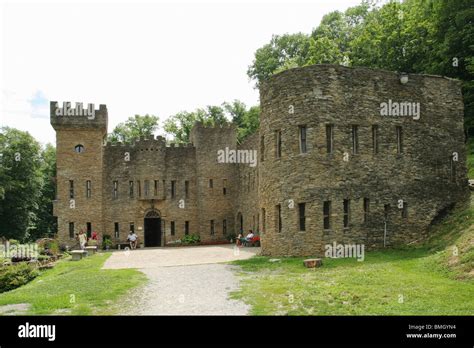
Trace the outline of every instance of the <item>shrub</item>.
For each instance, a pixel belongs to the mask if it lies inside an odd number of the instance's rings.
[[[195,244],[200,242],[200,236],[195,234],[189,234],[191,235],[186,235],[181,238],[182,245],[183,244]]]
[[[19,287],[27,283],[32,280],[39,275],[39,271],[33,266],[25,262],[22,262],[17,264],[0,268],[0,293],[14,289]]]
[[[19,241],[14,239],[10,239],[9,242],[10,245],[19,245],[20,243]]]
[[[113,244],[112,240],[110,236],[111,235],[104,235],[103,238],[102,246],[104,250],[105,249],[108,247],[110,248]]]
[[[235,233],[228,233],[225,235],[225,239],[232,242],[236,240],[237,236]]]

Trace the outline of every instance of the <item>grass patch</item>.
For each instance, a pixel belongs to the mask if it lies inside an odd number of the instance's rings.
[[[360,262],[355,259],[323,259],[323,268],[307,269],[303,266],[303,258],[280,258],[281,262],[271,263],[268,257],[258,257],[232,262],[241,266],[241,288],[232,294],[233,298],[242,300],[252,306],[252,314],[257,315],[472,315],[474,310],[474,212],[472,202],[471,207],[455,211],[446,219],[432,228],[430,237],[427,242],[420,246],[402,249],[367,252],[364,261]]]
[[[74,315],[113,314],[115,310],[113,305],[132,288],[142,284],[146,281],[146,275],[134,269],[108,270],[100,269],[111,253],[93,255],[75,263],[67,259],[59,261],[53,269],[47,270],[31,282],[17,289],[0,294],[0,305],[27,303],[31,305],[27,314],[41,315],[46,314],[70,314]]]
[[[467,146],[467,159],[468,177],[470,179],[474,179],[474,138],[470,138],[468,141]]]

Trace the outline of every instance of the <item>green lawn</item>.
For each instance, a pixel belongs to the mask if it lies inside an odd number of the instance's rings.
[[[474,208],[458,210],[431,230],[432,236],[424,245],[405,249],[367,252],[363,262],[359,262],[355,259],[323,259],[323,267],[316,269],[306,269],[303,265],[303,258],[280,258],[281,262],[271,263],[267,257],[259,257],[233,262],[241,267],[241,288],[232,294],[232,298],[241,299],[252,306],[251,314],[260,315],[474,315]]]
[[[69,259],[59,261],[55,267],[44,272],[30,283],[11,291],[0,294],[0,305],[23,303],[32,304],[28,314],[67,314],[80,315],[103,314],[113,314],[116,308],[116,302],[132,288],[142,284],[146,281],[146,275],[134,269],[114,270],[102,270],[101,268],[106,259],[110,256],[110,253],[93,255],[77,262]]]

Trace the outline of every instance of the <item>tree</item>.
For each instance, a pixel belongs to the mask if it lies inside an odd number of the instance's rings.
[[[34,226],[39,199],[43,182],[41,167],[40,146],[38,142],[27,132],[20,131],[9,127],[3,127],[0,139],[0,152],[2,155],[0,169],[0,186],[3,193],[0,202],[0,235],[7,238],[12,238],[23,240],[28,237],[28,233]]]
[[[302,33],[293,34],[274,35],[269,43],[258,49],[255,54],[255,59],[248,69],[247,74],[250,78],[256,81],[257,88],[260,83],[275,73],[292,67],[303,66],[307,64],[310,44],[309,36]]]
[[[125,143],[129,143],[138,138],[142,136],[148,137],[152,136],[158,127],[159,118],[157,116],[145,114],[144,116],[136,115],[133,117],[129,117],[127,121],[118,124],[114,129],[108,136],[108,141],[115,143],[120,142]]]
[[[56,183],[56,150],[54,146],[48,143],[41,152],[41,165],[42,185],[38,199],[38,203],[34,225],[30,230],[27,237],[28,239],[33,240],[44,237],[52,237],[57,231],[57,220],[53,215],[53,200],[55,199]]]

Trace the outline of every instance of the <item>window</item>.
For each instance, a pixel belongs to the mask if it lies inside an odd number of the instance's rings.
[[[343,228],[347,229],[348,227],[349,229],[350,213],[350,200],[348,199],[344,199],[343,204]]]
[[[171,221],[170,224],[170,231],[172,236],[176,235],[175,234],[175,221]]]
[[[78,145],[76,145],[74,149],[75,152],[78,153],[83,153],[84,151],[84,146],[80,144]]]
[[[139,180],[137,182],[137,189],[138,197],[141,197],[141,184]]]
[[[147,197],[148,197],[149,193],[149,180],[144,180],[144,196]]]
[[[113,197],[115,200],[118,196],[118,181],[113,181]]]
[[[451,182],[455,182],[456,180],[456,169],[455,162],[451,156],[450,157],[450,176]]]
[[[279,232],[283,231],[282,230],[282,226],[281,211],[281,206],[279,203],[277,206],[276,204],[275,211],[276,215],[276,219],[275,223],[277,228],[275,229]]]
[[[397,151],[398,155],[399,154],[403,153],[403,139],[402,128],[401,126],[397,126],[396,129]]]
[[[364,220],[362,221],[367,222],[368,222],[369,215],[370,211],[370,202],[369,198],[364,198],[363,203]]]
[[[281,156],[281,131],[279,130],[277,131],[275,131],[275,156],[276,158],[280,158]]]
[[[173,180],[171,182],[171,198],[175,198],[176,194],[176,182],[177,181]]]
[[[300,149],[300,153],[306,153],[307,151],[307,130],[306,126],[299,126],[299,135]]]
[[[352,128],[352,153],[354,154],[358,154],[359,150],[359,146],[358,131],[358,127],[357,125],[353,125]]]
[[[163,194],[163,199],[167,198],[166,197],[166,181],[164,180],[162,180]]]
[[[261,136],[260,143],[260,159],[262,163],[264,160],[265,145],[264,140],[265,142],[264,136]]]
[[[402,218],[408,218],[408,204],[405,202],[403,202],[402,214]]]
[[[215,234],[215,231],[214,220],[210,220],[210,234],[213,235]]]
[[[390,206],[389,204],[385,204],[384,207],[384,220],[387,221],[388,221],[388,219],[390,212]]]
[[[223,221],[223,234],[226,235],[227,233],[227,222],[225,218]]]
[[[91,198],[91,182],[92,181],[88,180],[86,182],[86,198]]]
[[[326,125],[326,141],[327,153],[329,154],[333,153],[333,131],[334,128],[333,125]]]
[[[74,182],[73,180],[69,180],[69,198],[72,199],[74,198]]]
[[[305,203],[300,203],[298,204],[299,218],[299,230],[301,231],[305,231],[306,224],[305,207]]]
[[[330,230],[331,228],[331,201],[324,201],[323,206],[323,226],[325,230]]]
[[[119,238],[119,224],[120,223],[116,222],[114,224],[114,234],[115,238]]]
[[[262,223],[262,228],[264,232],[266,229],[266,221],[265,208],[263,208],[261,209]]]
[[[87,222],[86,224],[87,228],[87,237],[90,238],[92,234],[92,227],[91,222]]]
[[[185,181],[184,184],[185,182],[185,198],[188,198],[189,196],[189,181]]]
[[[75,222],[69,222],[69,237],[71,238],[75,238],[74,223]]]
[[[378,125],[373,125],[372,128],[372,142],[373,154],[377,154],[379,152],[378,145]]]
[[[158,196],[159,181],[158,180],[154,180],[154,196]]]
[[[189,221],[185,221],[185,235],[188,235],[189,233]]]
[[[134,197],[134,183],[133,181],[129,181],[129,197],[132,198]]]
[[[134,223],[135,222],[130,222],[129,227],[129,231],[131,232],[135,232]]]
[[[226,195],[227,191],[227,179],[223,179],[223,195]]]
[[[209,179],[209,185],[208,183],[209,187],[209,188],[213,188],[213,179]]]

